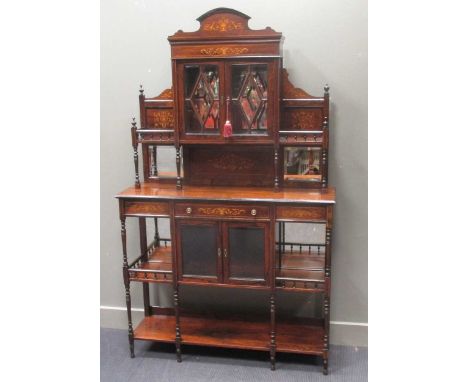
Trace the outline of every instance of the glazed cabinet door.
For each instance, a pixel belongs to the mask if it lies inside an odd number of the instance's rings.
[[[276,61],[253,62],[245,61],[239,62],[230,62],[226,63],[225,75],[226,89],[226,107],[227,119],[231,121],[233,137],[241,139],[250,139],[254,138],[257,141],[269,141],[273,140],[273,133],[275,107],[274,98],[278,98],[277,89],[278,80],[277,78]]]
[[[269,224],[254,222],[250,223],[240,222],[225,222],[223,225],[223,273],[225,283],[236,284],[247,284],[268,285],[269,244]]]
[[[179,117],[181,120],[181,139],[202,140],[219,140],[221,137],[221,130],[224,119],[224,113],[222,109],[223,98],[222,97],[224,85],[224,64],[221,62],[205,62],[201,63],[187,62],[178,65],[177,72],[179,108]]]
[[[190,220],[180,220],[176,222],[177,248],[177,258],[179,279],[191,281],[222,282],[221,246],[220,227],[217,222]]]

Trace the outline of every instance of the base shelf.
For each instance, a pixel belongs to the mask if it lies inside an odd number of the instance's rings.
[[[240,319],[232,318],[213,318],[183,315],[180,318],[180,325],[182,340],[182,344],[268,351],[270,350],[270,320],[253,320],[249,318]],[[324,332],[322,320],[308,320],[308,322],[299,321],[277,322],[276,329],[276,336],[277,352],[323,355],[323,342]],[[175,316],[169,315],[152,315],[144,318],[134,332],[134,338],[138,340],[175,343]]]

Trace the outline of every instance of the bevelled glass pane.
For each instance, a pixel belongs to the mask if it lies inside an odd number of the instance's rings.
[[[265,250],[264,241],[264,229],[259,227],[229,227],[229,269],[231,278],[246,278],[265,279],[264,268],[264,254]]]
[[[238,64],[232,66],[232,81],[231,90],[232,104],[231,117],[233,125],[233,132],[239,134],[264,134],[267,127],[267,98],[268,94],[267,90],[268,86],[267,79],[267,64],[243,65]]]
[[[181,239],[182,265],[182,274],[185,276],[217,276],[217,227],[213,225],[181,225],[180,231]]]
[[[185,125],[185,130],[190,133],[209,133],[219,129],[219,71],[217,65],[186,65],[184,71]]]

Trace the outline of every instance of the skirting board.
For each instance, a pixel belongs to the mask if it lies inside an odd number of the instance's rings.
[[[358,346],[368,346],[368,323],[361,323],[337,321],[331,321],[330,330],[330,343],[335,345]],[[126,308],[122,307],[100,306],[100,323],[101,327],[118,329],[122,329],[126,330],[128,328]],[[134,308],[136,309],[132,309],[132,320],[135,326],[144,316],[143,309]]]

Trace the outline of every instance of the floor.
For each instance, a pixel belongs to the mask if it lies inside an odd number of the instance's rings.
[[[289,354],[277,354],[277,371],[270,371],[269,354],[265,352],[247,351],[190,346],[182,346],[182,363],[177,363],[174,349],[174,345],[135,341],[135,358],[131,359],[129,353],[127,333],[123,330],[101,328],[101,382],[110,382],[129,381],[133,382],[148,381],[165,382],[169,381],[232,382],[248,381],[257,382],[293,381],[302,382],[323,381],[332,382],[343,381],[350,382],[367,381],[368,357],[367,347],[359,347],[331,346],[329,364],[329,376],[322,376],[321,360],[314,357]]]

